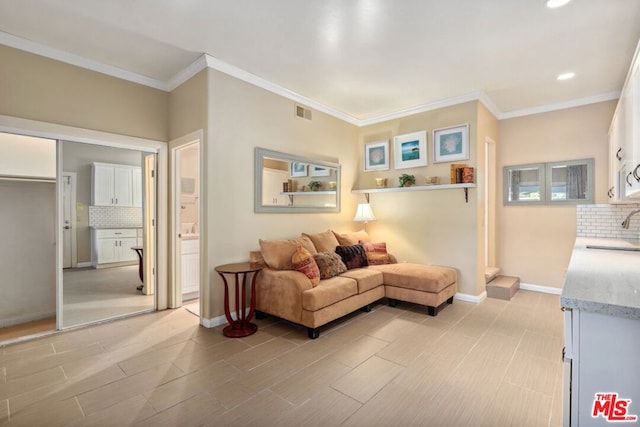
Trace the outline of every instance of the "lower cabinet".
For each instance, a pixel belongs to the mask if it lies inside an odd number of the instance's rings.
[[[199,255],[199,240],[182,240],[181,245],[182,257],[181,276],[182,294],[197,292],[199,292],[199,272],[200,268]]]
[[[609,425],[610,422],[616,422],[637,420],[640,415],[640,365],[638,361],[640,357],[640,320],[614,316],[574,309],[565,313],[565,373],[564,390],[565,396],[564,421],[563,425],[584,427]]]
[[[133,264],[137,262],[138,258],[136,252],[130,248],[138,245],[139,241],[138,234],[142,230],[134,229],[98,229],[92,231],[93,252],[92,257],[94,267],[103,267],[113,263],[126,263]]]

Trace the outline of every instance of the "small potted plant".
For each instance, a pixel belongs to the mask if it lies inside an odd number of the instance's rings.
[[[415,184],[415,175],[403,174],[399,176],[399,181],[400,187],[409,187]]]
[[[309,188],[313,191],[318,191],[320,188],[322,184],[321,181],[310,181],[308,185],[309,185]]]

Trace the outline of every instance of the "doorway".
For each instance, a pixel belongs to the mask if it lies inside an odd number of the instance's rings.
[[[199,305],[196,301],[200,295],[200,235],[201,223],[200,188],[201,181],[200,164],[201,160],[200,147],[201,136],[198,132],[170,142],[171,164],[171,190],[172,219],[171,223],[172,243],[172,276],[174,284],[174,307],[180,306],[187,301],[192,301],[193,311],[199,314]]]
[[[73,257],[65,253],[75,245],[66,245],[67,231],[75,230],[76,266],[63,269],[58,318],[62,329],[155,310],[155,277],[152,270],[155,265],[155,229],[153,225],[155,214],[155,186],[154,182],[155,154],[132,149],[68,141],[61,141],[59,158],[63,172],[61,181],[62,191],[60,214],[60,225],[63,243],[62,266],[67,266],[67,259]],[[65,179],[65,175],[76,176],[77,187],[73,203],[72,179]]]

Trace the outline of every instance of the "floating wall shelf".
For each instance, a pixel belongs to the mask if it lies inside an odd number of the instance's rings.
[[[327,190],[325,191],[308,191],[286,192],[281,192],[282,195],[287,195],[289,198],[289,206],[293,205],[294,196],[298,195],[299,196],[315,196],[330,195],[334,195],[336,194],[336,190]]]
[[[458,189],[463,189],[465,194],[465,201],[468,202],[468,189],[478,186],[474,183],[465,183],[463,184],[445,184],[423,185],[416,185],[408,187],[373,188],[369,189],[356,189],[352,190],[352,193],[361,194],[365,194],[368,201],[369,194],[374,193],[399,192],[406,191],[418,191],[435,190]]]

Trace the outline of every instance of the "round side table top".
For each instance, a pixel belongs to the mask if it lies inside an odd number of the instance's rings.
[[[227,264],[215,267],[215,271],[219,273],[244,273],[255,272],[260,270],[264,267],[262,265],[257,263],[244,262],[242,263],[237,263]]]

